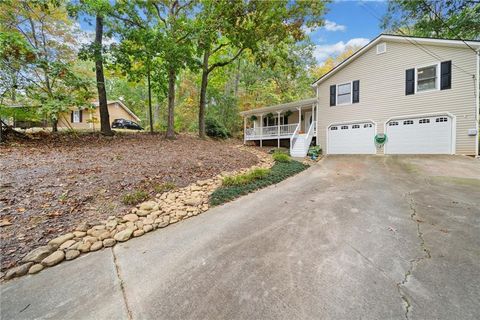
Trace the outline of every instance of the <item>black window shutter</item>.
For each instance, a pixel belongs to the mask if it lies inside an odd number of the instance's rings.
[[[71,123],[75,122],[74,121],[74,111],[71,111]]]
[[[336,85],[331,85],[330,88],[330,106],[335,106],[336,104]]]
[[[406,81],[405,94],[408,95],[414,94],[415,82],[415,69],[410,69],[406,70]]]
[[[354,103],[358,103],[359,101],[359,80],[355,80],[357,81],[353,81],[353,97],[352,102]]]
[[[81,123],[82,122],[83,110],[79,110],[79,122]]]
[[[451,89],[451,77],[452,79],[451,61],[444,61],[446,62],[441,62],[441,70],[440,89],[443,90],[447,89]]]

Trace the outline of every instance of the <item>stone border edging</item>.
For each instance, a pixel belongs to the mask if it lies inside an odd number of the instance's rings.
[[[240,146],[237,148],[244,149],[256,155],[260,163],[249,168],[230,172],[224,172],[210,179],[197,181],[183,188],[176,189],[156,195],[155,199],[141,203],[134,208],[127,214],[121,217],[111,216],[105,221],[93,226],[85,222],[78,225],[74,231],[57,237],[49,241],[47,245],[38,247],[31,251],[20,261],[21,265],[8,269],[3,278],[7,280],[29,274],[35,274],[48,267],[56,265],[63,261],[73,260],[83,254],[114,246],[119,242],[125,242],[132,238],[141,236],[154,230],[164,228],[171,224],[184,220],[202,213],[208,210],[210,196],[217,188],[221,186],[223,177],[243,173],[256,168],[270,168],[275,163],[270,155],[253,147]]]

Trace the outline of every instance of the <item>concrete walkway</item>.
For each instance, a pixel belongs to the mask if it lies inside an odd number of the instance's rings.
[[[328,157],[314,167],[288,180],[198,216],[116,246],[112,249],[103,249],[38,273],[1,284],[1,319],[407,319],[478,319],[480,312],[480,161],[464,157],[357,157]]]

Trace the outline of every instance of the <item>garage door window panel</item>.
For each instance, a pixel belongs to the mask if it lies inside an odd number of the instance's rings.
[[[344,84],[339,84],[337,87],[337,104],[340,105],[351,104],[352,102],[352,87],[351,83],[346,83]]]

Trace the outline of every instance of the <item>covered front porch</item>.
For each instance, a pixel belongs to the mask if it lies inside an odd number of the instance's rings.
[[[312,137],[316,135],[316,112],[317,98],[303,100],[279,105],[245,111],[241,113],[244,119],[244,141],[258,141],[261,146],[264,140],[276,140],[279,148],[281,139],[295,139],[297,136],[309,133]]]

